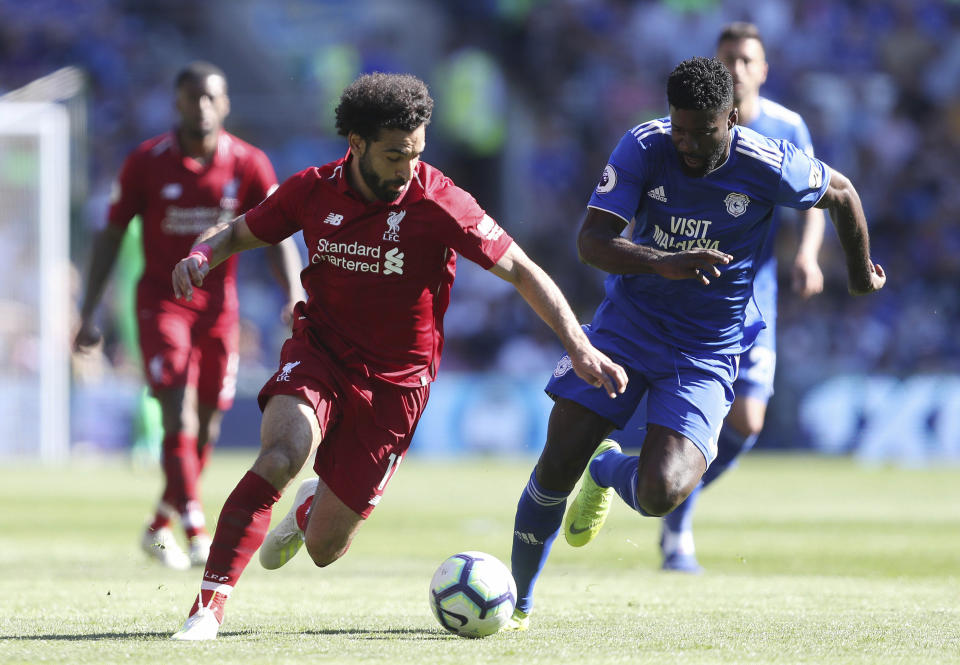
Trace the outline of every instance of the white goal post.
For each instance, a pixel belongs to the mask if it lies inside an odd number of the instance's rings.
[[[46,463],[64,463],[69,457],[70,292],[71,270],[69,255],[70,220],[69,215],[70,178],[69,155],[70,125],[67,111],[61,104],[11,101],[0,98],[0,458],[38,458]]]

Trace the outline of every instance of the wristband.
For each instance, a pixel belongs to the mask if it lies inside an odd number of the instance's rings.
[[[201,265],[201,267],[204,263],[209,264],[212,257],[213,250],[207,243],[200,243],[192,247],[190,254],[188,254],[187,258],[192,258],[196,257]]]

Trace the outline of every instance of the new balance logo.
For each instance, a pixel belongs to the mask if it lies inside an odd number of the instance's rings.
[[[339,214],[330,212],[324,220],[324,223],[336,226],[340,225],[344,218],[344,215]]]
[[[649,197],[650,197],[661,202],[666,203],[667,199],[664,188],[663,186],[659,186],[647,192]]]
[[[383,275],[396,274],[403,274],[404,257],[404,253],[399,251],[399,249],[395,247],[386,252],[384,259]]]

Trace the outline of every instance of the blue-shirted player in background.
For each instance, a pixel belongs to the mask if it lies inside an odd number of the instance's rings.
[[[607,515],[614,492],[642,515],[663,516],[675,508],[694,490],[717,453],[717,437],[732,401],[740,354],[749,349],[764,324],[753,298],[753,281],[775,206],[830,209],[847,260],[849,292],[863,295],[881,289],[886,279],[882,268],[871,261],[867,224],[857,192],[847,178],[785,140],[771,140],[738,125],[731,74],[719,59],[694,58],[680,63],[671,74],[666,87],[671,116],[639,125],[628,132],[614,150],[591,200],[577,240],[582,260],[609,273],[605,284],[606,294],[587,332],[593,344],[628,369],[627,391],[613,399],[575,376],[566,357],[562,358],[546,388],[555,399],[544,450],[520,498],[515,519],[511,568],[518,588],[518,607],[507,629],[527,629],[535,584],[562,522],[566,540],[573,546],[584,546],[597,535]],[[648,429],[639,457],[622,454],[617,443],[604,437],[625,425],[646,393]],[[582,473],[581,489],[564,518],[565,501]],[[633,218],[636,223],[630,239],[619,235]]]
[[[777,262],[774,254],[775,238],[779,226],[776,214],[768,228],[766,240],[756,261],[756,275],[754,279],[754,297],[767,325],[759,334],[750,350],[741,355],[739,373],[734,384],[735,398],[718,437],[718,454],[699,484],[682,504],[665,517],[660,542],[663,569],[694,573],[703,571],[696,559],[692,526],[694,510],[700,491],[733,466],[737,457],[752,448],[764,425],[768,401],[772,395],[776,358]],[[809,132],[800,115],[760,95],[759,91],[766,79],[768,68],[761,36],[754,24],[738,22],[726,26],[718,38],[716,56],[732,73],[734,84],[734,104],[738,111],[738,124],[770,138],[788,140],[810,156],[814,154]],[[793,264],[793,290],[805,299],[823,290],[823,277],[817,258],[822,243],[825,223],[823,211],[815,207],[803,211],[800,243]]]

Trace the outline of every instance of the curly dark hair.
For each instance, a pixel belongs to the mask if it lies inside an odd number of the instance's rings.
[[[398,129],[409,132],[430,121],[433,107],[433,101],[424,82],[415,76],[406,74],[388,74],[376,72],[360,76],[343,91],[336,111],[336,127],[340,135],[345,136],[352,132],[367,140],[376,139],[380,129]]]
[[[730,108],[733,104],[733,82],[731,74],[723,63],[717,58],[694,57],[680,63],[670,74],[667,86],[668,103],[674,108],[686,110],[699,110],[720,111]]]

